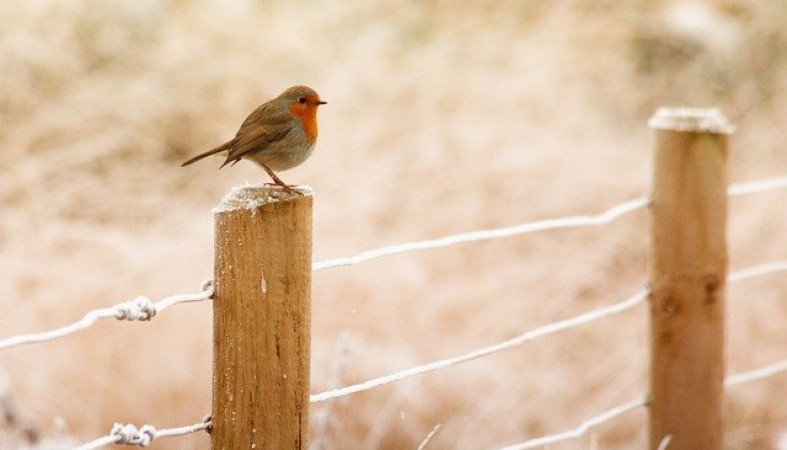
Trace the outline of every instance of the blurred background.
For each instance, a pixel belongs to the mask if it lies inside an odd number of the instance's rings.
[[[654,1],[351,0],[283,1],[30,0],[0,3],[0,278],[3,288],[0,338],[77,321],[86,311],[144,295],[154,298],[199,290],[200,282],[213,274],[213,208],[233,185],[269,181],[259,168],[247,162],[218,171],[219,157],[182,169],[179,163],[232,137],[247,113],[293,84],[309,84],[329,103],[320,110],[320,138],[314,157],[282,178],[314,187],[314,260],[345,256],[375,247],[558,216],[593,213],[648,192],[651,167],[649,116],[660,106],[720,107],[739,130],[730,138],[732,182],[787,175],[787,4],[784,0]],[[316,272],[313,282],[313,392],[349,384],[507,339],[535,327],[618,301],[636,292],[648,275],[648,216],[643,210],[605,227],[538,234],[385,258],[359,266]],[[630,312],[529,344],[522,348],[314,407],[313,418],[331,408],[324,426],[312,429],[315,449],[413,449],[436,424],[442,424],[429,449],[487,449],[571,428],[589,417],[643,394],[647,386],[647,308],[641,305]],[[211,305],[205,302],[173,308],[148,323],[103,322],[72,337],[0,352],[0,389],[16,423],[0,426],[0,443],[24,447],[20,426],[33,430],[49,448],[63,448],[107,434],[114,422],[172,427],[199,422],[211,407]],[[753,369],[787,357],[786,278],[775,274],[728,286],[728,373]],[[785,448],[787,377],[778,376],[728,390],[726,414],[728,448]],[[786,257],[787,193],[776,192],[731,199],[729,232],[732,270]],[[555,448],[638,449],[646,444],[645,412],[643,408]],[[209,436],[201,433],[156,441],[155,449],[208,449]]]

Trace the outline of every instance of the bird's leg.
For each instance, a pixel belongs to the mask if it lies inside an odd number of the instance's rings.
[[[266,165],[262,164],[263,169],[264,169],[277,185],[281,186],[285,191],[291,194],[300,194],[291,187],[285,183],[269,168]]]

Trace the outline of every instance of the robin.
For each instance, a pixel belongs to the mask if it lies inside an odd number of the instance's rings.
[[[198,155],[183,163],[182,168],[208,156],[227,151],[227,157],[220,168],[229,164],[233,165],[243,158],[256,162],[270,175],[274,182],[290,193],[296,192],[273,172],[288,170],[301,164],[313,153],[318,133],[317,110],[320,105],[326,104],[314,90],[305,86],[295,86],[286,90],[277,97],[261,105],[246,118],[234,138],[208,151]]]

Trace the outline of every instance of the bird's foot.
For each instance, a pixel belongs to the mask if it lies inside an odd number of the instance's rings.
[[[266,187],[280,187],[286,192],[291,195],[296,195],[300,196],[304,195],[303,193],[295,189],[294,190],[295,185],[288,185],[283,183],[281,184],[277,183],[273,182],[275,183],[264,183],[265,188]]]
[[[275,184],[281,187],[288,193],[292,195],[304,195],[304,194],[292,188],[292,186],[286,184],[269,168],[266,165],[262,164],[263,168],[273,180]]]

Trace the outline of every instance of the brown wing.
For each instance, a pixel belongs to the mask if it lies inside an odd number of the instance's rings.
[[[221,167],[238,161],[250,152],[263,149],[272,143],[281,139],[291,130],[290,122],[292,118],[286,108],[277,108],[274,100],[262,105],[252,112],[243,123],[238,131],[225,161]]]

